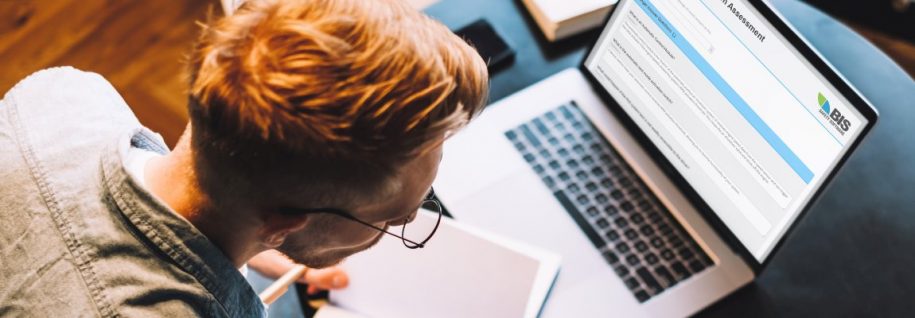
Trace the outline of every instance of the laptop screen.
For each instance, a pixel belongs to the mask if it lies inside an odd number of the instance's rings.
[[[584,65],[644,133],[758,261],[762,262],[867,125],[866,118],[750,4],[743,0],[625,0],[620,2]]]

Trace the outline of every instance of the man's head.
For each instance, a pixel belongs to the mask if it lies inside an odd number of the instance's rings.
[[[278,211],[327,207],[347,210],[355,217],[382,227],[401,223],[412,215],[434,179],[444,139],[469,121],[484,106],[488,83],[485,64],[474,50],[444,27],[397,0],[250,0],[233,15],[207,24],[190,60],[190,88],[191,144],[195,173],[209,210],[224,218],[254,218],[265,247],[279,249],[297,261],[313,267],[327,266],[370,246],[380,237],[378,231],[330,214],[289,215]]]

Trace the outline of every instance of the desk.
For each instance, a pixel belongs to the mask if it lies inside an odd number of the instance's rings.
[[[775,5],[797,29],[879,109],[882,118],[869,138],[852,157],[830,188],[802,221],[769,266],[755,282],[702,312],[697,316],[716,317],[799,316],[908,316],[915,312],[915,181],[915,126],[908,122],[915,119],[915,84],[897,65],[858,35],[828,16],[796,0],[772,0]],[[555,44],[546,43],[518,0],[444,0],[425,11],[454,29],[483,17],[490,21],[518,52],[513,66],[493,75],[491,100],[495,101],[563,69],[577,66],[596,33],[592,32]]]

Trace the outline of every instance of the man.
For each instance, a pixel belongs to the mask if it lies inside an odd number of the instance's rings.
[[[321,269],[375,244],[382,233],[355,220],[381,228],[408,223],[430,189],[441,155],[441,143],[482,109],[487,91],[486,65],[472,49],[442,26],[396,0],[266,0],[246,2],[234,15],[207,24],[190,58],[189,125],[170,153],[159,137],[142,127],[112,87],[99,76],[69,68],[55,68],[33,74],[10,90],[0,102],[0,263],[0,315],[53,317],[94,316],[200,316],[233,317],[264,316],[264,307],[238,270],[259,253],[276,249],[296,262]],[[258,261],[264,269],[277,271],[277,253]],[[322,207],[345,212],[347,216],[321,212]]]

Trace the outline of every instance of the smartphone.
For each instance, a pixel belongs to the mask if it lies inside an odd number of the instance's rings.
[[[480,19],[453,32],[461,37],[473,46],[487,64],[490,74],[510,64],[514,59],[515,52],[502,37],[498,34],[490,23],[484,19]]]

